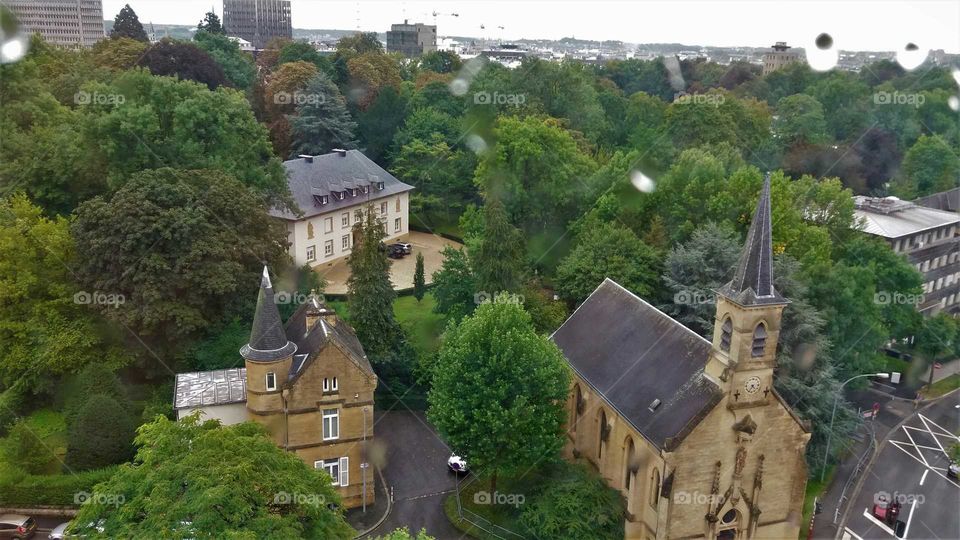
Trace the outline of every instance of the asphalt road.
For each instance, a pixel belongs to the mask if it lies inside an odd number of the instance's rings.
[[[377,415],[374,430],[378,445],[383,444],[384,460],[381,466],[387,485],[393,489],[393,509],[382,525],[373,531],[370,537],[385,534],[397,528],[406,527],[413,533],[425,528],[428,534],[440,540],[457,539],[465,536],[451,524],[444,513],[442,505],[445,498],[455,489],[456,477],[448,471],[446,463],[451,452],[421,412],[415,413],[408,411],[389,411]]]
[[[918,411],[908,419],[901,427],[890,432],[886,443],[870,469],[866,471],[862,489],[852,505],[842,539],[883,539],[896,538],[893,527],[885,525],[870,515],[875,500],[882,496],[900,501],[902,506],[899,518],[905,525],[904,539],[960,539],[960,483],[946,476],[947,450],[960,439],[956,434],[960,431],[960,395],[955,394]]]

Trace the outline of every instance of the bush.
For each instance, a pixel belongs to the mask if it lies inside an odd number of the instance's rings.
[[[21,406],[26,396],[25,385],[21,384],[15,384],[0,392],[0,436],[3,436],[13,426],[17,419],[17,415],[22,412]]]
[[[29,506],[50,505],[59,506],[64,505],[77,506],[84,493],[92,493],[94,486],[109,479],[116,471],[118,467],[110,467],[101,469],[62,475],[47,476],[39,475],[30,475],[21,477],[15,482],[11,482],[5,485],[0,485],[0,506],[16,506],[20,507]]]
[[[63,411],[68,425],[73,425],[80,410],[94,394],[108,396],[122,405],[124,409],[128,409],[129,405],[126,393],[114,371],[102,364],[92,363],[84,367],[73,379],[68,381],[66,385]]]
[[[111,397],[94,393],[80,410],[74,422],[69,428],[68,447],[66,459],[67,466],[73,469],[82,470],[94,469],[130,460],[134,456],[133,440],[137,425],[127,408]]]
[[[15,424],[8,435],[7,458],[18,467],[30,474],[39,474],[44,472],[53,457],[48,448],[38,436],[27,426],[26,422],[22,421]]]
[[[606,486],[600,477],[587,471],[584,466],[562,463],[541,491],[535,494],[521,510],[520,523],[535,537],[561,540],[586,538],[605,539],[622,539],[624,534],[624,501],[617,491]]]

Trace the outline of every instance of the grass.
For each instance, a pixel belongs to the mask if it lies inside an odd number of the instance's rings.
[[[483,477],[471,477],[471,482],[462,484],[460,495],[463,508],[472,512],[494,524],[509,530],[522,534],[523,529],[519,523],[519,507],[501,504],[478,504],[473,501],[476,493],[481,491],[489,493],[490,489],[490,477]],[[532,500],[533,494],[545,480],[538,472],[534,471],[525,475],[521,478],[506,477],[502,475],[498,477],[496,492],[503,494],[523,494],[526,501]],[[468,521],[460,521],[457,511],[456,492],[444,500],[444,511],[451,523],[460,530],[475,538],[486,539],[498,538],[472,526]]]
[[[443,317],[433,311],[436,302],[432,294],[429,291],[419,303],[414,296],[405,296],[397,298],[394,303],[394,313],[397,320],[406,332],[418,354],[422,355],[431,354],[437,351],[439,347],[439,339],[444,327]]]
[[[924,398],[929,399],[939,397],[959,388],[960,388],[960,374],[954,374],[937,381],[927,387],[922,391]]]
[[[836,465],[830,465],[822,483],[818,477],[808,479],[804,498],[802,519],[801,523],[805,525],[801,529],[801,534],[800,538],[805,538],[806,534],[806,524],[809,524],[814,508],[814,503],[816,499],[824,493],[831,483],[836,469]]]
[[[67,427],[64,415],[60,412],[49,409],[41,409],[32,413],[21,421],[26,423],[27,427],[50,449],[52,453],[45,473],[53,475],[61,473],[61,465],[66,455],[67,437]],[[0,438],[0,485],[10,479],[20,476],[22,472],[17,466],[9,461],[9,438]]]

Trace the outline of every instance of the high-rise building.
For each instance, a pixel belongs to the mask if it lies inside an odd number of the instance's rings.
[[[250,42],[255,49],[263,49],[270,40],[277,37],[292,38],[291,8],[289,0],[223,0],[223,25],[228,36],[238,37]]]
[[[49,43],[71,47],[89,47],[104,37],[104,20],[101,0],[3,0],[12,11],[25,31],[32,33],[39,33]]]
[[[419,23],[409,24],[406,19],[403,24],[393,24],[387,34],[387,52],[398,52],[408,57],[418,56],[437,50],[436,33],[436,26]]]
[[[798,52],[788,50],[792,47],[787,46],[785,42],[777,42],[763,57],[763,65],[762,74],[766,75],[771,72],[776,71],[792,63],[802,61],[804,57]]]

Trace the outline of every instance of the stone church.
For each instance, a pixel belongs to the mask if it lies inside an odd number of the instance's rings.
[[[626,500],[625,538],[636,539],[741,539],[798,537],[807,475],[804,454],[810,435],[809,426],[799,418],[774,388],[775,361],[782,312],[790,303],[775,291],[772,266],[770,183],[766,178],[733,280],[716,291],[716,315],[712,341],[706,340],[608,278],[551,337],[564,353],[573,373],[565,456],[588,461]]]
[[[174,404],[178,419],[199,410],[203,419],[217,419],[226,425],[252,420],[265,426],[278,446],[297,455],[309,465],[329,473],[346,509],[361,506],[365,495],[367,504],[374,503],[373,469],[364,466],[364,451],[373,440],[374,393],[378,380],[353,329],[312,294],[283,325],[268,270],[264,267],[249,342],[239,350],[245,367],[211,371],[177,374]]]

